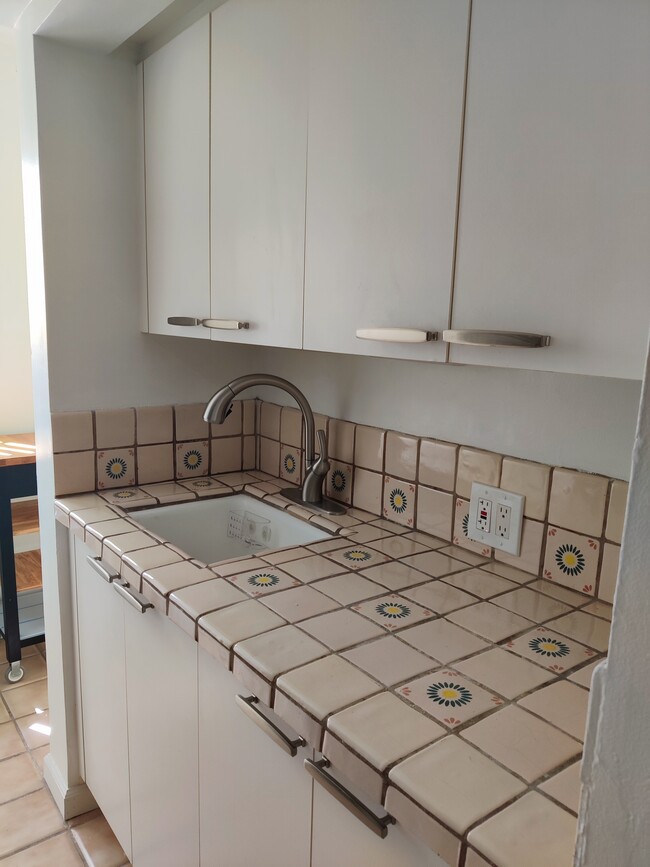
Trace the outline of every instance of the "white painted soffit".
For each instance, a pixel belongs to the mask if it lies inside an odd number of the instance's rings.
[[[37,28],[38,35],[47,37],[78,46],[82,48],[103,53],[111,53],[170,5],[171,0],[60,0],[56,7],[42,24]],[[7,0],[0,0],[1,7]],[[19,0],[8,0],[12,3]]]

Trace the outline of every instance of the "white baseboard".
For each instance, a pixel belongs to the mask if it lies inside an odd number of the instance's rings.
[[[53,797],[56,804],[64,819],[68,820],[96,808],[97,804],[88,787],[83,782],[70,788],[66,785],[57,765],[53,761],[52,757],[49,753],[44,759],[44,779]]]

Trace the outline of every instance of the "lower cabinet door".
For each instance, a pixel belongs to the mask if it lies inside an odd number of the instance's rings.
[[[124,608],[131,802],[134,867],[199,867],[199,825],[197,691],[197,644],[173,623],[155,609],[149,609],[143,614],[123,601]]]
[[[129,783],[129,767],[124,644],[124,604],[112,588],[90,565],[86,557],[93,556],[89,548],[73,536],[77,605],[77,624],[79,647],[79,682],[81,691],[85,770],[85,781],[127,855],[132,857]]]
[[[313,800],[313,826],[311,867],[398,867],[449,867],[445,862],[423,843],[407,835],[398,824],[390,826],[384,840],[376,835],[319,785],[314,785]]]
[[[303,759],[312,752],[301,748],[293,759],[273,742],[242,713],[235,701],[236,694],[249,694],[220,663],[199,649],[199,764],[201,803],[201,867],[310,867],[312,781],[303,766]],[[327,867],[340,867],[333,859]]]

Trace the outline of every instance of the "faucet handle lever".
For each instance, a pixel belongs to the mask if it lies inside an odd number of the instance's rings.
[[[320,460],[325,462],[328,461],[328,447],[326,434],[324,430],[319,429],[316,434],[318,442],[318,449],[320,457]]]

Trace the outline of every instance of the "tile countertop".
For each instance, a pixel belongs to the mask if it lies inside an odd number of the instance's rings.
[[[355,786],[381,805],[409,832],[423,840],[450,864],[542,867],[572,865],[579,800],[579,773],[591,674],[607,649],[611,608],[593,599],[356,509],[341,517],[327,518],[291,504],[277,493],[288,484],[256,470],[179,483],[172,482],[57,499],[55,516],[193,638],[330,761]],[[137,525],[138,508],[243,490],[332,532],[332,539],[209,565],[197,561]]]

